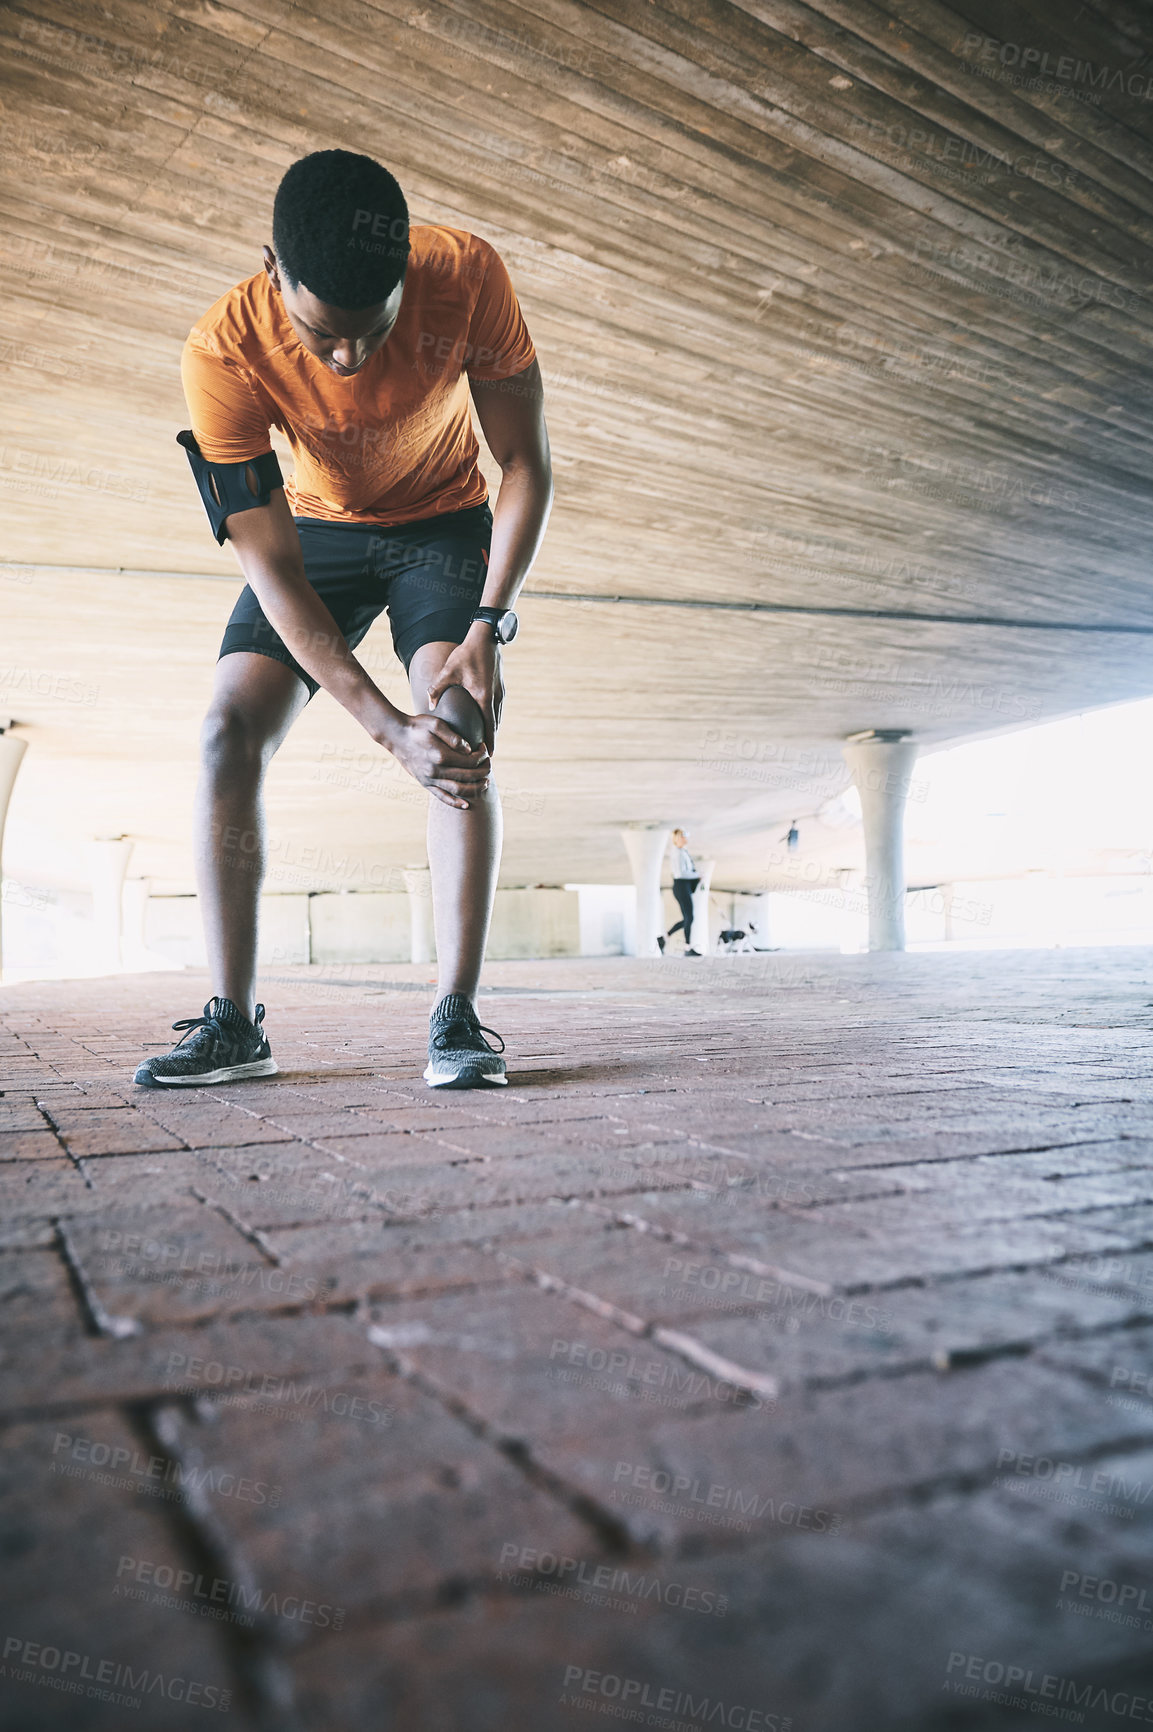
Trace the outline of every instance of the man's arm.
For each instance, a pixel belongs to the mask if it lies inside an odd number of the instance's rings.
[[[469,382],[484,439],[503,473],[495,507],[488,570],[481,605],[509,609],[528,575],[542,539],[553,498],[552,474],[539,364],[534,360],[528,368],[508,380]],[[447,686],[460,683],[473,695],[484,713],[487,750],[492,752],[504,697],[499,648],[488,625],[474,625],[463,643],[452,653],[428,697],[432,707]]]
[[[355,717],[376,742],[391,751],[418,781],[449,806],[468,807],[469,798],[482,791],[491,770],[486,749],[472,749],[447,723],[431,716],[408,716],[390,703],[356,659],[331,614],[306,577],[298,532],[282,489],[275,490],[269,504],[231,514],[225,526],[244,575],[271,624],[302,667]]]

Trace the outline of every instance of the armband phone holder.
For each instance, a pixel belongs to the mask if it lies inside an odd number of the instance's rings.
[[[275,489],[283,486],[283,476],[276,453],[272,451],[241,462],[221,463],[204,459],[192,430],[184,430],[177,435],[178,442],[184,447],[214,535],[220,545],[227,537],[225,522],[229,515],[268,504]]]

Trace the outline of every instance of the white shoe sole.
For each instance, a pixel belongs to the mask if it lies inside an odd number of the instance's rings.
[[[450,1076],[434,1076],[431,1065],[424,1070],[423,1078],[429,1087],[494,1086],[507,1086],[507,1074],[494,1074],[480,1073],[466,1068]],[[462,1084],[462,1078],[470,1079]]]
[[[137,1086],[178,1087],[205,1086],[229,1081],[271,1076],[279,1073],[275,1059],[270,1058],[241,1065],[226,1067],[192,1076],[154,1077],[151,1083]]]

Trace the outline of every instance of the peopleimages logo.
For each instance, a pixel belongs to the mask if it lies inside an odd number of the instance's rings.
[[[123,1554],[117,1566],[115,1595],[126,1597],[127,1589],[121,1579],[127,1575],[133,1583],[162,1590],[172,1589],[169,1601],[200,1611],[215,1611],[219,1608],[239,1610],[338,1630],[343,1627],[346,1609],[312,1600],[298,1594],[283,1594],[224,1578],[207,1578],[201,1573]]]
[[[1140,1723],[1153,1725],[1153,1701],[1124,1690],[1113,1690],[1091,1682],[1079,1683],[1073,1679],[958,1651],[951,1651],[942,1688],[958,1695],[989,1695],[989,1690],[982,1692],[980,1686],[984,1685],[998,1692],[996,1699],[1041,1715],[1053,1712],[1040,1705],[1046,1701],[1071,1704],[1078,1709],[1102,1710]],[[1082,1720],[1084,1715],[1058,1715],[1053,1717]]]
[[[231,1690],[129,1665],[31,1641],[18,1636],[5,1637],[3,1659],[8,1680],[51,1687],[68,1694],[76,1694],[139,1708],[145,1695],[159,1695],[171,1701],[228,1713],[231,1702]],[[121,1689],[139,1694],[124,1696],[116,1692]]]
[[[761,1709],[735,1704],[730,1705],[715,1697],[694,1695],[690,1692],[569,1664],[565,1669],[561,1704],[659,1726],[668,1722],[638,1713],[641,1708],[684,1718],[691,1727],[695,1724],[732,1728],[736,1732],[791,1732],[792,1719]]]
[[[958,52],[977,67],[979,62],[999,64],[1003,68],[1018,68],[1023,76],[1034,78],[1049,77],[1072,84],[1086,84],[1098,92],[1123,93],[1146,100],[1153,98],[1153,79],[1146,73],[1083,61],[1073,56],[1056,54],[1039,47],[1006,42],[974,32],[965,36]]]
[[[61,702],[96,706],[100,700],[100,688],[80,679],[57,673],[17,667],[0,667],[0,685],[7,699],[17,695],[42,697]]]
[[[301,1383],[290,1377],[254,1372],[242,1366],[172,1351],[169,1355],[164,1388],[175,1394],[202,1395],[209,1391],[218,1405],[245,1405],[253,1398],[262,1404],[254,1410],[270,1414],[282,1406],[292,1418],[315,1412],[387,1427],[391,1422],[393,1409],[374,1399],[309,1381]]]
[[[652,1599],[665,1606],[709,1615],[724,1616],[728,1607],[728,1597],[713,1590],[690,1586],[619,1566],[596,1563],[509,1542],[503,1543],[496,1578],[512,1585],[584,1600],[636,1613],[636,1601]],[[612,1599],[614,1595],[632,1596],[630,1602]]]
[[[1131,1520],[1136,1506],[1147,1504],[1153,1494],[1153,1482],[1129,1481],[1121,1475],[1104,1470],[1092,1470],[1082,1464],[1027,1454],[1003,1448],[998,1455],[998,1474],[992,1483],[1000,1488],[1052,1501],[1081,1503],[1094,1500],[1107,1512]],[[1001,1470],[1011,1466],[1011,1474]]]
[[[832,1295],[799,1289],[772,1278],[755,1276],[740,1269],[670,1256],[665,1261],[662,1273],[665,1279],[684,1289],[695,1286],[772,1307],[779,1306],[793,1315],[818,1316],[836,1322],[877,1329],[884,1327],[885,1315],[877,1306]]]
[[[1111,1371],[1109,1388],[1111,1393],[1105,1397],[1107,1404],[1133,1412],[1147,1413],[1153,1390],[1151,1386],[1151,1374],[1139,1369],[1116,1366]],[[1133,1399],[1113,1393],[1119,1385],[1133,1392],[1139,1398]]]
[[[184,1241],[152,1239],[140,1234],[124,1235],[112,1229],[101,1237],[105,1253],[101,1261],[105,1272],[146,1282],[182,1287],[192,1291],[220,1291],[224,1283],[239,1288],[258,1286],[260,1290],[299,1300],[315,1300],[320,1290],[316,1277],[304,1278],[292,1271],[240,1262],[232,1252],[200,1250]]]
[[[641,1398],[680,1406],[689,1400],[712,1399],[758,1410],[770,1404],[761,1394],[738,1383],[658,1359],[643,1360],[625,1349],[607,1349],[581,1341],[572,1342],[556,1337],[550,1348],[550,1362],[561,1358],[571,1367],[579,1367],[617,1379],[615,1393],[639,1393]],[[588,1381],[581,1372],[570,1372],[551,1364],[547,1374],[555,1380],[582,1384]]]
[[[273,1508],[278,1507],[283,1488],[212,1466],[195,1467],[161,1455],[143,1456],[139,1450],[58,1432],[53,1445],[53,1457],[65,1456],[65,1461],[53,1460],[52,1473],[77,1478],[98,1478],[100,1483],[111,1483],[126,1489],[147,1491],[152,1495],[181,1495],[187,1487],[197,1492],[206,1491]],[[105,1475],[98,1472],[105,1467],[110,1471]]]
[[[816,1532],[835,1532],[842,1518],[833,1512],[759,1494],[750,1489],[705,1482],[694,1476],[673,1473],[619,1460],[614,1468],[612,1501],[645,1505],[645,1498],[625,1494],[619,1489],[623,1481],[633,1492],[687,1498],[687,1504],[667,1507],[687,1512],[698,1506],[703,1520],[707,1511],[718,1511],[728,1515],[763,1519]],[[748,1530],[748,1521],[734,1524]],[[652,1505],[650,1496],[650,1507],[665,1508],[663,1504]]]
[[[1153,1602],[1147,1587],[1106,1577],[1096,1577],[1072,1569],[1062,1572],[1057,1609],[1146,1631],[1153,1631]]]

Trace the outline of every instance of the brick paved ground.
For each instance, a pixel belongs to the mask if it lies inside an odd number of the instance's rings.
[[[300,973],[264,983],[279,1079],[178,1096],[134,1090],[130,1070],[207,991],[199,975],[13,987],[0,996],[3,1357],[4,1728],[180,1732],[221,1723],[243,1732],[579,1732],[598,1711],[640,1724],[846,1732],[1014,1727],[1049,1717],[1101,1729],[1149,1721],[1133,1697],[1153,1696],[1153,1122],[1149,951],[494,965],[483,1012],[509,1039],[514,1084],[504,1093],[431,1095],[420,1083],[426,971],[405,967]]]

